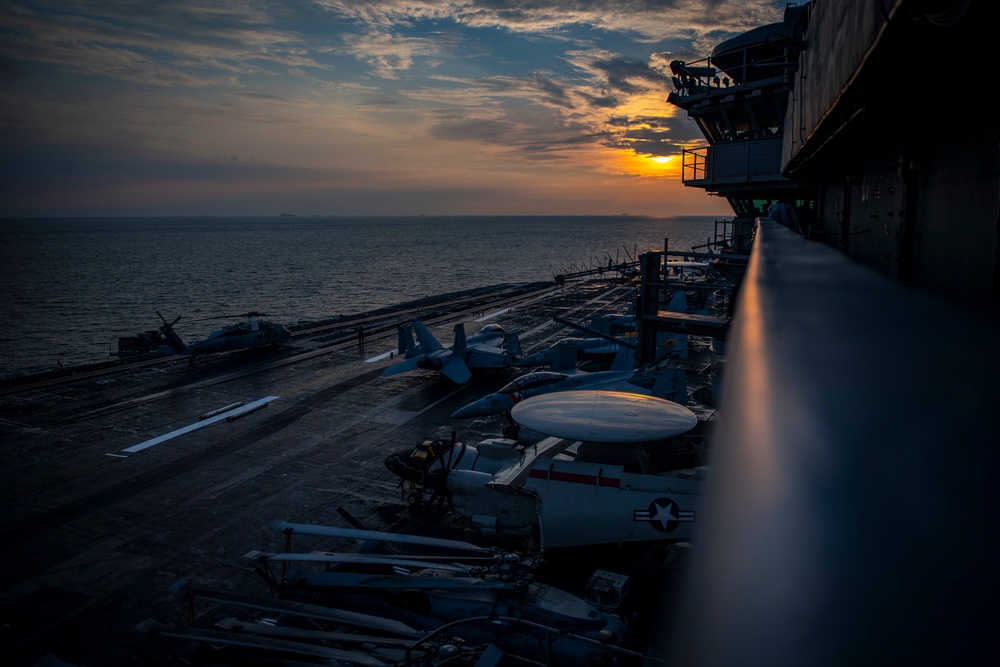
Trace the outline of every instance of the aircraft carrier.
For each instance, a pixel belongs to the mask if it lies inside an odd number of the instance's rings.
[[[712,436],[712,485],[706,494],[696,562],[658,645],[678,644],[675,665],[979,664],[992,648],[996,597],[994,492],[999,424],[995,386],[1000,371],[997,207],[998,115],[982,75],[989,55],[992,4],[978,0],[821,0],[789,13],[791,31],[778,61],[747,59],[761,77],[729,79],[727,54],[775,44],[773,25],[753,30],[719,50],[720,62],[676,64],[675,100],[708,118],[728,109],[732,122],[705,147],[686,152],[684,182],[735,201],[734,240],[754,238],[727,343],[726,378],[720,400],[725,416]],[[420,374],[381,379],[380,369],[346,341],[342,348],[268,367],[226,357],[204,365],[154,365],[131,372],[2,394],[5,492],[2,647],[17,665],[53,656],[80,665],[135,663],[126,637],[143,618],[176,619],[184,611],[167,589],[179,576],[233,591],[260,585],[242,554],[276,547],[272,519],[339,524],[341,508],[372,528],[431,530],[412,518],[380,463],[386,451],[452,425],[450,410],[504,382],[494,377],[457,390]],[[507,309],[493,321],[524,327],[527,347],[553,334],[552,315],[585,321],[587,308],[613,307],[619,286],[580,284]],[[123,450],[191,424],[207,410],[272,397],[266,408],[124,456]],[[799,234],[768,219],[761,208],[786,197],[806,204]],[[768,120],[761,96],[782,104],[775,124],[761,125],[757,138],[745,136],[745,119]],[[474,441],[478,426],[469,425],[458,436]],[[945,131],[933,132],[927,118],[943,119]]]
[[[584,323],[600,313],[622,313],[634,301],[636,286],[607,278],[587,281],[500,287],[474,295],[453,295],[315,327],[301,327],[289,346],[199,357],[193,365],[183,358],[154,359],[132,364],[114,364],[0,387],[0,428],[3,435],[3,566],[0,570],[0,644],[9,664],[133,665],[162,664],[153,647],[134,627],[150,618],[166,623],[187,623],[187,605],[168,589],[181,577],[202,586],[264,595],[268,590],[245,553],[282,551],[284,536],[271,527],[276,520],[433,535],[483,543],[452,514],[408,506],[398,482],[382,464],[387,453],[435,434],[472,442],[500,432],[504,423],[494,420],[456,422],[448,417],[455,409],[503,385],[525,369],[489,371],[460,386],[424,369],[388,378],[380,375],[394,360],[398,323],[421,318],[445,343],[457,321],[471,334],[489,322],[518,330],[525,355],[574,332],[552,318]],[[597,567],[624,568],[623,553],[603,552],[604,562],[580,557],[580,551],[553,571],[566,588],[581,586]],[[704,363],[707,346],[691,344],[689,385],[697,390],[697,366]],[[214,412],[242,404],[246,412],[202,426]],[[346,539],[323,548],[349,550],[358,546]],[[362,321],[367,332],[362,345],[354,331]],[[502,546],[531,550],[532,544],[522,542]],[[700,415],[709,419],[714,409],[703,404]]]

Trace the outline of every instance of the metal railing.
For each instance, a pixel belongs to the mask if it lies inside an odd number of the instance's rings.
[[[684,149],[682,155],[682,180],[685,185],[738,183],[765,180],[788,180],[781,176],[782,136],[776,136],[763,139],[747,140],[738,140],[690,149]]]
[[[717,422],[709,455],[710,475],[693,542],[698,556],[674,620],[676,665],[970,664],[995,645],[995,617],[982,611],[995,608],[998,591],[996,572],[996,479],[1000,414],[996,407],[996,382],[1000,372],[1000,335],[995,324],[888,280],[822,244],[807,240],[767,218],[761,218],[748,270],[740,288],[729,337]]]

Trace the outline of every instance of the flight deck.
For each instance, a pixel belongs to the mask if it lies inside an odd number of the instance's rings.
[[[409,506],[398,481],[382,464],[387,454],[428,437],[456,437],[472,442],[501,433],[502,417],[458,421],[448,416],[474,399],[498,389],[526,369],[512,368],[487,371],[460,386],[424,370],[384,378],[382,374],[395,361],[396,325],[370,326],[364,339],[329,332],[294,336],[289,346],[199,357],[193,365],[185,359],[152,361],[4,386],[0,398],[0,430],[2,434],[3,566],[0,570],[0,644],[11,665],[36,665],[47,659],[82,666],[159,664],[154,648],[135,628],[149,619],[170,623],[186,622],[187,606],[170,588],[181,577],[200,586],[243,593],[265,594],[264,584],[244,555],[251,551],[281,552],[283,536],[271,527],[276,521],[347,526],[485,542],[450,512]],[[445,341],[457,321],[471,331],[492,323],[519,330],[524,355],[545,348],[568,333],[553,317],[582,323],[601,313],[624,312],[635,297],[635,286],[612,281],[561,284],[514,294],[505,291],[425,316],[424,322]],[[555,569],[568,585],[583,586],[596,567],[615,571],[615,563],[574,561],[572,566]],[[688,359],[689,385],[697,393],[702,356]],[[326,539],[324,550],[357,548],[351,541]],[[691,406],[703,418],[710,418],[714,407]],[[522,542],[503,546],[524,549],[532,546]]]

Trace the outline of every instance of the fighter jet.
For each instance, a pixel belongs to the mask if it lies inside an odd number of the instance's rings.
[[[445,347],[439,342],[421,321],[417,320],[407,325],[400,325],[400,355],[406,357],[403,361],[387,368],[382,375],[388,377],[420,368],[437,372],[458,384],[465,384],[472,376],[472,371],[476,369],[508,368],[520,357],[521,349],[517,331],[508,331],[497,325],[489,325],[467,340],[463,324],[459,323],[454,326],[455,340],[451,346]],[[418,345],[413,345],[411,331],[416,334]]]
[[[539,366],[547,366],[552,370],[559,370],[574,367],[578,364],[590,364],[600,368],[634,368],[636,342],[634,334],[629,334],[616,341],[597,337],[569,337],[558,340],[548,348],[519,359],[512,365],[519,367],[528,368]],[[623,351],[629,355],[621,361],[617,361]],[[567,356],[567,350],[572,350],[572,356]]]
[[[450,415],[454,419],[467,419],[510,413],[514,406],[526,398],[552,392],[585,389],[597,389],[629,392],[664,398],[685,406],[687,402],[686,376],[682,369],[664,364],[660,364],[655,367],[641,370],[616,370],[587,372],[571,368],[558,371],[538,371],[521,375],[497,391],[464,406]],[[564,353],[571,354],[571,350],[567,348]]]

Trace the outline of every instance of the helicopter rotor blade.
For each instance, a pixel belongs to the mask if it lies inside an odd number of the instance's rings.
[[[378,542],[386,542],[412,544],[478,553],[489,553],[489,549],[472,544],[458,541],[404,534],[340,528],[341,527],[293,523],[285,521],[276,521],[271,525],[274,529],[290,535],[294,533],[309,535],[368,540]]]
[[[178,322],[182,319],[182,316],[177,316],[171,323],[167,323],[166,319],[162,315],[159,311],[156,311],[157,315],[161,318],[166,328],[170,329]]]

